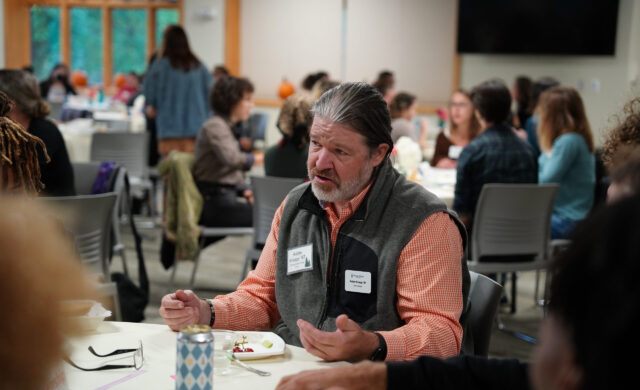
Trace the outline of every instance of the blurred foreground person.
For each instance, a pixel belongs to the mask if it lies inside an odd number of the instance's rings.
[[[0,389],[40,390],[64,380],[61,365],[65,353],[63,347],[66,336],[76,331],[68,317],[62,315],[60,304],[62,300],[86,298],[90,296],[84,272],[69,240],[65,238],[59,226],[47,216],[35,199],[0,195],[0,270],[0,287],[2,320],[0,324]]]
[[[532,365],[509,359],[492,359],[470,356],[459,356],[445,360],[428,357],[422,357],[412,362],[382,363],[363,363],[352,366],[304,372],[282,379],[277,389],[318,389],[329,388],[352,389],[536,389],[584,390],[609,388],[616,383],[635,383],[637,359],[628,358],[625,352],[636,350],[640,345],[638,338],[631,337],[640,318],[640,287],[636,276],[640,269],[640,247],[635,243],[640,235],[640,197],[625,199],[599,211],[577,229],[572,244],[551,268],[553,274],[547,315],[540,328],[540,343],[535,351]]]

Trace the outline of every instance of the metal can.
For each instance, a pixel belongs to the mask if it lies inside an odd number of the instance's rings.
[[[175,390],[213,390],[214,349],[214,337],[209,326],[205,325],[191,325],[180,328],[177,338],[177,344]]]

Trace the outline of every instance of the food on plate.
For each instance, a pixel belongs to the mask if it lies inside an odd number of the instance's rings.
[[[235,341],[233,351],[234,353],[253,352],[255,351],[251,348],[248,348],[244,346],[248,343],[246,336],[242,336],[242,340],[240,341]]]
[[[262,345],[266,348],[271,348],[273,345],[274,344],[270,341],[266,339],[264,341],[263,339]]]

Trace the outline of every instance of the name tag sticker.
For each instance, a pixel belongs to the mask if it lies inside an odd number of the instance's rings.
[[[287,275],[293,274],[305,271],[313,270],[313,248],[312,244],[307,244],[305,245],[293,248],[287,250]]]
[[[463,149],[461,146],[453,145],[451,145],[448,150],[448,157],[451,159],[457,160],[459,157],[459,156]]]
[[[345,270],[345,291],[353,292],[358,293],[371,294],[371,273],[369,272],[356,271],[350,270]]]

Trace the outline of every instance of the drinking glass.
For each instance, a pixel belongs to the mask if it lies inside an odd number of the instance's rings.
[[[226,375],[230,373],[230,355],[233,350],[236,337],[235,332],[228,330],[220,330],[216,329],[211,331],[214,337],[214,375]]]

